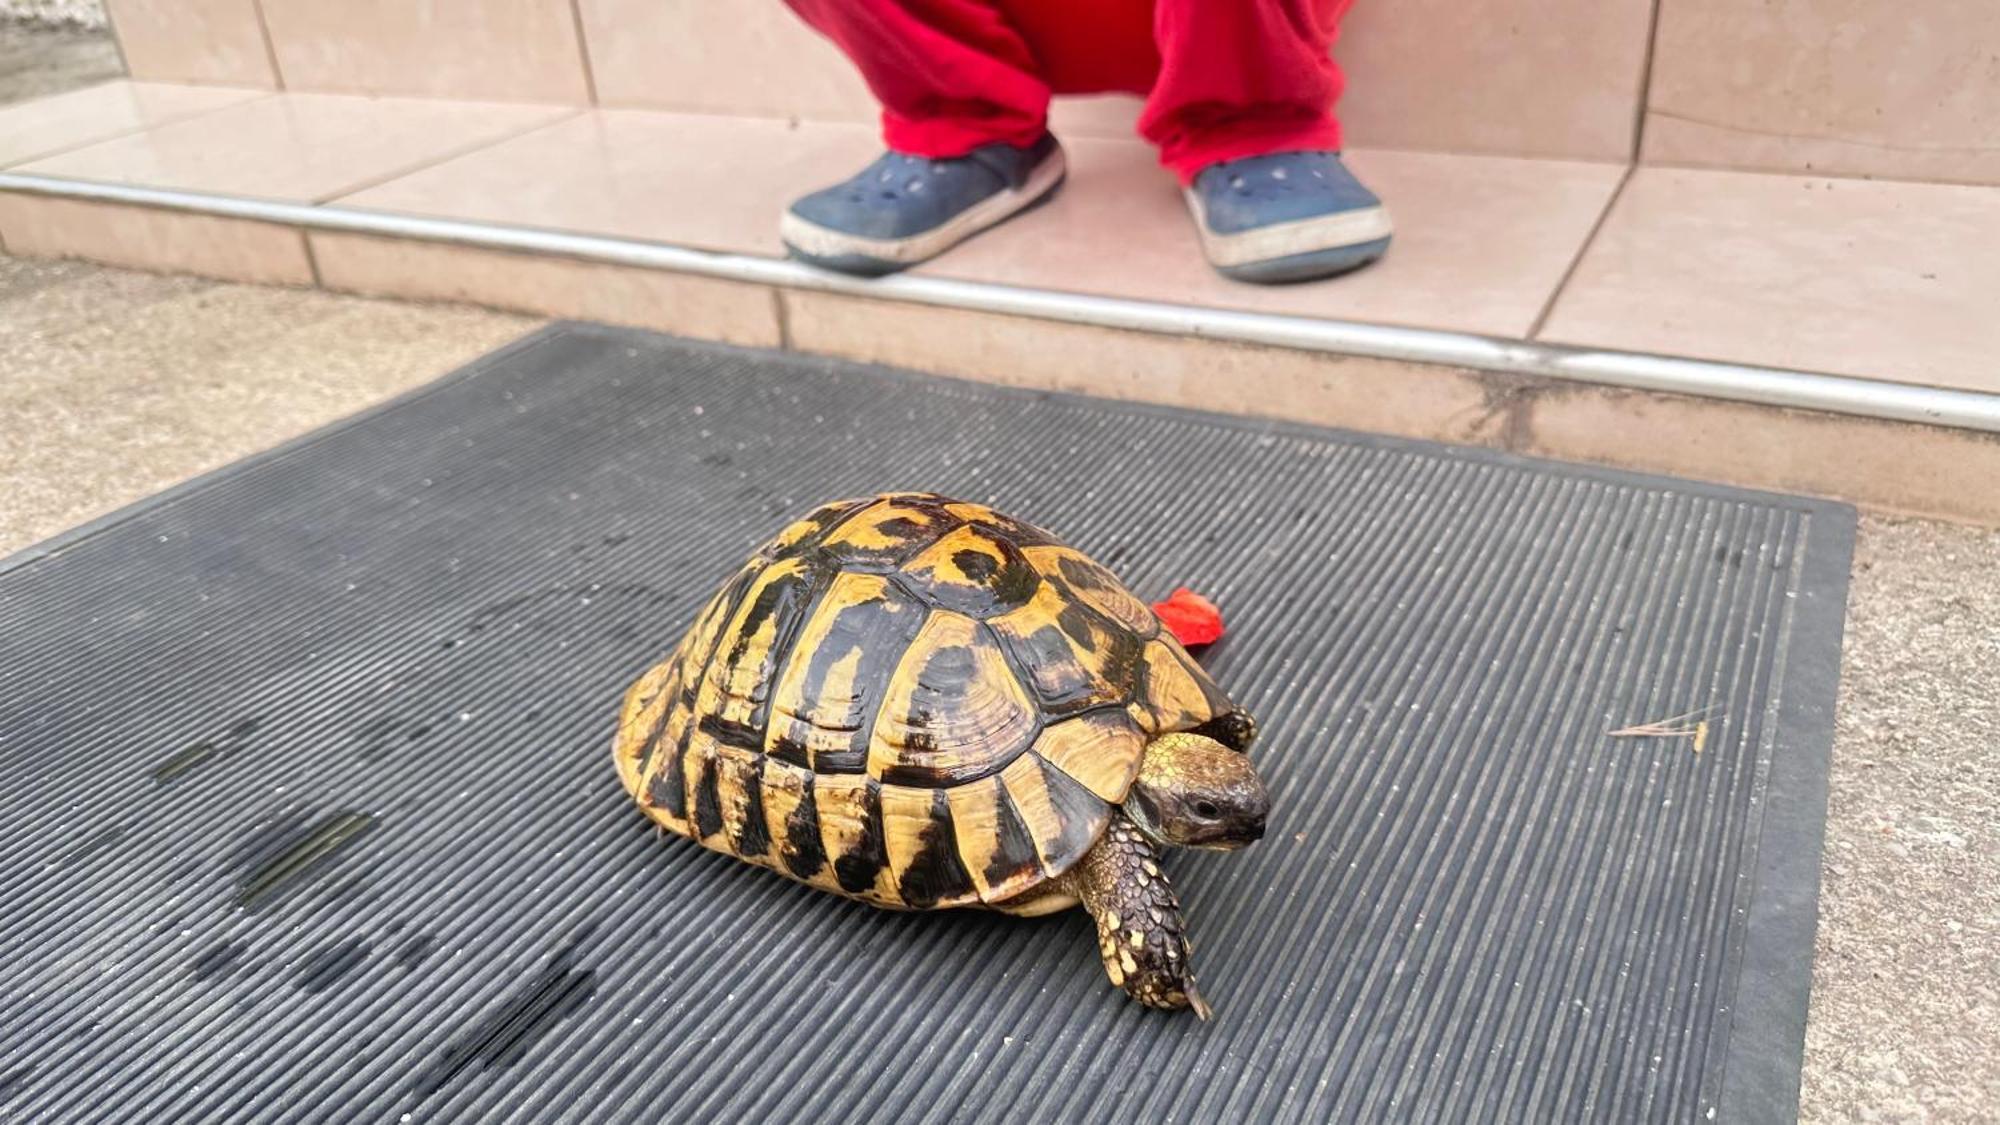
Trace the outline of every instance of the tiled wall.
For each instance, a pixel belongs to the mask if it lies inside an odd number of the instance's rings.
[[[576,0],[588,41],[600,101],[607,105],[737,113],[816,119],[873,119],[875,105],[849,63],[827,42],[800,22],[779,0]]]
[[[1918,180],[2000,184],[2000,3],[1990,0],[1764,0],[1663,0],[1645,132],[1645,157],[1654,162]]]
[[[1356,145],[1623,161],[1638,147],[1658,163],[2000,184],[2000,74],[1991,46],[2000,40],[2000,5],[1991,0],[1762,0],[1358,0],[1336,50],[1351,79],[1342,113]],[[799,24],[778,0],[107,0],[134,77],[308,90],[577,103],[845,120],[872,118],[868,94],[837,53]],[[1134,115],[1129,101],[1063,108],[1064,127],[1087,132],[1119,131]]]
[[[106,8],[133,77],[170,82],[193,82],[268,88],[277,84],[256,0],[106,0]]]
[[[421,95],[514,101],[585,102],[589,97],[575,15],[569,0],[259,0],[279,71],[288,88],[324,92]]]
[[[1348,86],[1341,110],[1349,135],[1357,145],[1622,161],[1631,157],[1653,0],[1356,0],[1334,51],[1347,73]]]

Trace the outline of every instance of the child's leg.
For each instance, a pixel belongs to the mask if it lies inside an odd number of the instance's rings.
[[[1153,88],[1160,72],[1160,58],[1155,41],[1154,0],[1000,0],[1001,8],[1036,60],[1038,72],[1056,94],[1121,92],[1145,95]]]
[[[1217,162],[1278,152],[1340,149],[1340,131],[1331,107],[1343,88],[1341,73],[1329,54],[1339,21],[1352,0],[1155,0],[1154,22],[1161,65],[1139,124],[1140,132],[1160,147],[1162,163],[1188,184],[1201,169]]]
[[[882,108],[883,135],[889,148],[906,154],[937,158],[957,157],[994,142],[1026,147],[1043,135],[1050,92],[1026,43],[1003,14],[1000,0],[786,0],[800,17],[832,40],[857,67]]]

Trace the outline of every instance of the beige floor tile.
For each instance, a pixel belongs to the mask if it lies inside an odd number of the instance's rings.
[[[864,165],[877,152],[873,129],[859,124],[795,124],[780,120],[604,109],[392,181],[341,200],[344,204],[399,212],[497,221],[654,240],[714,250],[779,255],[777,221],[784,207],[800,192],[842,178]]]
[[[2000,183],[2000,5],[1987,0],[1948,0],[1917,5],[1894,0],[1815,0],[1811,3],[1745,4],[1731,0],[1662,0],[1645,131],[1645,158],[1655,162],[1914,180]]]
[[[1385,263],[1343,280],[1310,286],[1263,288],[1224,281],[1206,266],[1177,188],[1143,142],[1073,138],[1071,183],[1052,204],[949,253],[923,269],[941,276],[1225,307],[1430,326],[1504,335],[1527,332],[1600,212],[1623,170],[1613,165],[1383,152],[1357,153],[1356,164],[1380,190],[1399,219],[1399,240]],[[837,180],[861,166],[876,151],[873,131],[865,126],[602,110],[378,186],[342,201],[356,206],[612,234],[736,252],[778,255],[776,219],[788,202],[803,190]]]
[[[1596,221],[1623,171],[1616,165],[1377,151],[1351,153],[1353,166],[1385,200],[1396,222],[1396,240],[1384,261],[1341,279],[1299,286],[1261,287],[1224,280],[1206,265],[1180,191],[1143,142],[1085,138],[1070,141],[1070,180],[1055,202],[922,267],[923,272],[957,278],[1246,310],[1422,326],[1500,335],[1527,333]]]
[[[0,168],[264,96],[264,90],[135,82],[120,80],[76,91],[0,107]]]
[[[301,233],[292,228],[241,220],[82,201],[0,193],[0,246],[14,255],[37,257],[74,257],[150,270],[187,273],[232,280],[306,286],[315,281]]]
[[[1652,0],[1377,0],[1353,6],[1334,51],[1346,71],[1348,85],[1338,108],[1352,145],[1600,160],[1626,160],[1631,155],[1653,7]]]
[[[316,232],[309,236],[323,285],[332,289],[374,295],[463,301],[551,316],[635,326],[684,336],[773,348],[781,343],[773,292],[766,287],[652,270],[410,241]]]
[[[279,85],[263,33],[257,0],[105,0],[105,6],[131,74],[136,79],[172,82],[207,82],[271,89]]]
[[[289,200],[318,201],[575,113],[566,107],[308,94],[286,94],[262,98],[20,166],[19,171],[77,178]]]
[[[461,0],[260,0],[276,58],[288,90],[583,104],[589,97],[571,0],[511,0],[507,3]]]
[[[2000,285],[2000,188],[1903,184],[1644,167],[1634,175],[1558,303],[1542,337],[1554,341],[1970,388],[2000,392],[2000,316],[1994,316]]]
[[[1506,403],[1495,398],[1489,379],[1468,371],[1030,319],[965,310],[928,307],[826,293],[787,291],[784,295],[790,344],[797,350],[894,365],[990,383],[1316,423],[1361,430],[1484,445],[1500,445],[1506,439]]]

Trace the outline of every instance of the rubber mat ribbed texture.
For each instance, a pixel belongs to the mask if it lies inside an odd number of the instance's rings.
[[[192,484],[8,563],[0,578],[0,1116],[10,1120],[654,1120],[1381,1121],[1390,1119],[1656,1121],[1782,1118],[1795,1098],[1851,513],[1835,505],[1289,426],[1028,393],[562,325],[403,401]],[[1214,1022],[1143,1011],[1106,983],[1085,918],[879,913],[654,833],[618,787],[608,749],[621,690],[676,642],[694,610],[756,544],[818,501],[888,489],[933,489],[991,503],[1059,532],[1153,599],[1184,583],[1220,602],[1232,631],[1202,659],[1264,726],[1256,755],[1278,802],[1267,839],[1240,854],[1172,856]],[[1702,737],[1609,737],[1608,731],[1698,710]]]

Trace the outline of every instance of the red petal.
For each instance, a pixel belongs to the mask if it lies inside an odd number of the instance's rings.
[[[1224,625],[1219,609],[1208,599],[1186,588],[1177,588],[1168,599],[1153,604],[1152,608],[1162,622],[1185,647],[1212,643],[1224,634]]]

